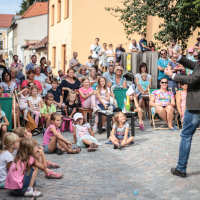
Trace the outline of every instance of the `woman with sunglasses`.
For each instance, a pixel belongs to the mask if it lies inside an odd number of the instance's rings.
[[[183,88],[182,92],[180,89],[176,94],[176,96],[177,108],[181,118],[181,122],[183,122],[185,110],[186,108],[186,103],[187,91],[188,85],[183,83],[180,83],[182,90]]]
[[[127,85],[126,78],[122,76],[124,72],[123,68],[121,66],[117,66],[119,67],[116,67],[114,71],[115,75],[108,81],[107,86],[112,89],[127,89]]]
[[[174,94],[170,91],[167,90],[168,84],[168,79],[166,78],[162,78],[160,84],[161,87],[160,90],[156,90],[152,92],[150,99],[150,103],[149,104],[152,108],[151,107],[151,112],[154,116],[157,113],[162,120],[164,120],[167,124],[169,128],[169,130],[176,131],[178,127],[174,126],[173,125],[173,114],[175,105],[175,101]]]
[[[34,80],[35,72],[33,69],[29,69],[31,70],[28,70],[27,75],[27,80],[24,80],[22,83],[21,87],[23,88],[25,86],[29,85],[29,83],[33,83],[37,86],[39,90],[38,94],[40,94],[41,95],[43,90],[42,87],[41,83],[37,80]]]
[[[147,73],[147,81],[149,81],[151,87],[152,81],[152,77],[149,73],[148,75],[148,71],[147,64],[143,62],[141,62],[139,66],[138,73],[136,74],[134,78],[135,78],[135,82],[136,86],[135,94],[139,95],[138,97],[139,107],[142,108],[143,106],[143,102],[142,93],[138,87],[138,84],[141,80],[142,82],[141,74],[143,73]]]

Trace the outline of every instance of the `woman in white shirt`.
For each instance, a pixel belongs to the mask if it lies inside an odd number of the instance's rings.
[[[107,52],[107,64],[109,67],[109,62],[112,60],[114,63],[115,53],[115,49],[113,49],[113,45],[111,44],[109,44],[109,50]]]
[[[105,43],[104,42],[103,47],[100,52],[99,57],[100,55],[100,63],[99,63],[101,66],[101,70],[106,72],[107,70],[107,53],[108,49],[107,48],[107,44]]]

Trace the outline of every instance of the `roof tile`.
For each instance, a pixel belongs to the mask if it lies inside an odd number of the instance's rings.
[[[34,46],[33,45],[32,49],[37,49],[45,47],[45,45],[46,45],[48,41],[48,37],[47,36],[40,41]]]
[[[27,18],[41,15],[49,13],[48,12],[48,3],[46,2],[35,2],[22,16],[21,18]]]

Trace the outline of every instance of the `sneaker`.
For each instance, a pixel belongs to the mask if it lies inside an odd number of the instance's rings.
[[[143,131],[144,131],[144,125],[143,124],[139,124],[140,130]]]
[[[97,151],[96,150],[96,148],[94,148],[90,146],[87,150],[89,152]]]
[[[93,133],[97,133],[98,131],[97,126],[93,126]]]
[[[102,132],[105,132],[106,130],[106,128],[104,127],[102,127]]]
[[[100,111],[100,108],[98,108],[94,107],[93,110],[93,114],[95,114]]]
[[[24,194],[24,196],[29,197],[41,197],[43,195],[42,192],[38,191],[34,189],[34,191],[32,188],[31,190],[27,190]]]

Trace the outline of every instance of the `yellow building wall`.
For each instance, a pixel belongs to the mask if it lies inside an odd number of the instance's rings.
[[[52,48],[56,46],[56,64],[54,69],[53,67],[53,74],[56,76],[59,69],[63,70],[62,61],[63,63],[64,58],[61,57],[62,53],[62,45],[66,45],[66,56],[65,60],[67,60],[67,64],[66,67],[67,67],[69,59],[71,56],[71,29],[72,25],[71,21],[72,15],[72,0],[69,0],[69,18],[65,18],[65,5],[66,1],[65,0],[61,0],[61,21],[57,23],[57,4],[58,0],[49,0],[49,35],[48,54],[48,59],[52,61]],[[54,25],[51,25],[51,7],[54,3]]]

